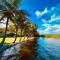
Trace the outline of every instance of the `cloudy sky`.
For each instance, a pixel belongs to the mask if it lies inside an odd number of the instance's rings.
[[[21,6],[19,8],[27,10],[30,14],[31,15],[30,19],[32,22],[37,24],[38,26],[37,30],[41,33],[43,34],[43,33],[47,34],[56,33],[60,33],[60,0],[23,0]]]
[[[37,30],[42,34],[44,33],[45,34],[58,33],[60,33],[60,0],[22,0],[22,3],[19,5],[19,9],[23,9],[28,11],[31,16],[28,18],[30,18],[30,22],[31,21],[36,24],[37,24],[38,28],[37,26]],[[2,23],[0,26],[1,26],[5,27]]]

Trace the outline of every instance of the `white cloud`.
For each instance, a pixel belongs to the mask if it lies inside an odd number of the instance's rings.
[[[40,13],[38,17],[41,17],[41,19],[44,24],[41,25],[44,27],[42,29],[38,29],[38,30],[40,33],[60,33],[60,24],[57,23],[53,25],[53,23],[52,22],[56,22],[57,21],[57,22],[60,22],[60,4],[58,4],[56,7],[51,7],[51,9],[50,10],[47,10],[47,8],[45,8],[45,10],[41,12],[41,11],[39,11]],[[44,17],[43,16],[45,14],[46,14]],[[47,18],[45,16],[47,16]],[[45,18],[47,19],[45,20]],[[48,18],[48,17],[50,17]],[[37,16],[37,15],[36,15]]]
[[[51,21],[50,19],[49,22],[50,24],[51,22],[60,20],[60,15],[58,16],[55,15],[57,14],[53,14],[51,17]]]
[[[48,22],[44,19],[40,19],[42,20],[42,22],[46,23]]]
[[[58,6],[52,7],[51,8],[49,11],[46,7],[44,10],[45,11],[36,11],[35,14],[37,17],[40,17],[44,15],[45,14],[47,15],[45,16],[50,16],[50,20],[49,18],[45,18],[47,19],[46,21],[44,18],[40,19],[44,22],[48,22],[49,23],[53,22],[58,21],[60,20],[60,4],[56,5]]]
[[[47,8],[44,8],[46,9],[42,12],[41,16],[42,15],[48,12]]]
[[[42,11],[42,12],[37,10],[35,13],[36,16],[39,17],[43,15],[48,12],[47,8],[46,7],[44,11]]]
[[[1,23],[0,24],[0,28],[5,28],[7,26],[5,24]]]
[[[35,14],[38,18],[41,14],[41,12],[37,10],[35,13]]]
[[[50,33],[48,28],[44,30],[37,29],[37,31],[41,34],[49,34]]]
[[[5,28],[6,26],[6,24],[7,18],[3,18],[5,19],[1,21],[0,24],[0,28]]]
[[[1,22],[0,20],[1,23],[6,24],[7,18],[4,18]]]
[[[56,7],[52,7],[49,11],[48,14],[49,12],[52,13],[51,18],[49,21],[49,23],[53,22],[58,21],[60,20],[60,5],[59,3]]]
[[[41,25],[45,27],[50,27],[50,24],[44,23],[46,24]]]
[[[54,7],[53,7],[49,10],[48,10],[45,8],[44,12],[41,13],[41,15],[44,15],[45,13],[46,12],[48,16],[52,13],[52,15],[51,15],[49,20],[48,17],[46,21],[44,18],[40,20],[44,21],[43,22],[48,22],[49,23],[53,22],[58,21],[60,20],[60,12],[59,8],[56,7],[58,6]],[[47,21],[47,20],[48,20],[49,21]]]
[[[43,24],[41,25],[45,27],[45,29],[41,29],[39,30],[38,28],[38,30],[41,34],[45,34],[54,33],[60,33],[60,23],[59,25],[57,24],[53,25],[49,24]]]
[[[41,34],[46,34],[50,33],[51,27],[51,25],[46,23],[41,25],[45,27],[45,29],[37,29],[37,31]]]

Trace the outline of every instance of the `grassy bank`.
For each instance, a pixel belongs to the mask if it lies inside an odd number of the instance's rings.
[[[60,38],[60,34],[43,34],[43,36],[45,36],[47,38]]]
[[[23,40],[27,40],[27,38],[31,40],[35,37],[17,37],[17,38],[16,42],[23,41]],[[8,38],[10,37],[8,37],[6,38],[4,43],[9,43],[7,44],[13,43],[13,42],[15,38],[13,37]],[[1,37],[0,40],[0,44],[2,40],[2,39]]]

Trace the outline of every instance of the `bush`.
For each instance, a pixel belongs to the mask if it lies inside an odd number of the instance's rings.
[[[5,36],[8,37],[14,37],[15,34],[13,33],[9,33]]]
[[[4,37],[3,36],[2,32],[1,34],[0,32],[0,38]]]
[[[2,38],[3,37],[0,33],[0,38]]]

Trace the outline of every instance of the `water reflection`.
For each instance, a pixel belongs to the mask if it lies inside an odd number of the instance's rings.
[[[35,60],[38,60],[36,59],[41,60],[60,60],[60,40],[59,42],[60,39],[48,38],[38,38],[37,43],[36,50],[37,52],[36,53],[37,55]]]
[[[1,59],[3,58],[3,60],[14,60],[15,59],[15,60],[60,60],[60,39],[54,39],[54,38],[42,38],[42,37],[39,38],[37,40],[28,40],[28,41],[24,41],[23,43],[18,44],[18,45],[14,46],[6,50],[3,52],[3,55]],[[8,56],[4,58],[3,56]],[[18,56],[16,54],[18,54]],[[15,54],[13,55],[13,54]],[[10,56],[9,55],[10,55]],[[15,56],[14,55],[15,55]],[[14,56],[14,57],[13,57]]]
[[[21,44],[20,49],[21,47],[20,53],[19,51],[20,55],[17,59],[18,60],[34,60],[35,56],[34,58],[35,54],[35,40],[31,40],[33,41],[29,40]]]
[[[2,50],[2,53],[0,53],[1,55],[0,60],[12,60],[16,59],[16,53],[17,55],[20,50],[19,46],[20,48],[20,44],[19,43],[15,43],[17,44],[10,45],[10,49],[9,47],[5,46],[6,48]],[[2,47],[4,48],[3,45]]]

